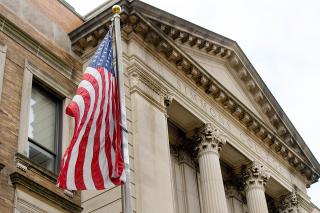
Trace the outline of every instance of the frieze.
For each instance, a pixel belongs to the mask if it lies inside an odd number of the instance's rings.
[[[252,160],[262,160],[266,165],[271,166],[274,174],[279,177],[286,178],[281,182],[285,184],[292,183],[298,186],[301,190],[305,191],[305,186],[298,178],[293,176],[289,171],[275,156],[260,145],[250,136],[244,131],[239,128],[239,124],[237,124],[221,112],[221,110],[212,103],[201,96],[198,91],[181,79],[164,68],[160,68],[160,66],[155,66],[159,68],[157,69],[146,68],[144,73],[149,72],[153,77],[162,81],[170,84],[172,95],[176,98],[184,97],[189,104],[191,103],[196,109],[197,112],[202,112],[210,120],[214,122],[225,132],[227,132],[228,141],[245,155],[249,158],[248,154],[251,156]],[[138,64],[140,68],[143,63],[136,55],[129,58],[129,63]],[[152,63],[151,57],[149,63]],[[285,185],[289,188],[292,186]]]

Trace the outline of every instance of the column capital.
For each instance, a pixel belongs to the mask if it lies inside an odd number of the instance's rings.
[[[289,194],[285,196],[282,196],[281,199],[279,207],[279,212],[282,213],[293,213],[297,212],[298,206],[298,199],[297,195],[295,191],[294,191]]]
[[[171,104],[173,100],[173,96],[170,94],[165,94],[163,97],[165,107],[169,107]]]
[[[253,161],[252,163],[243,168],[241,172],[244,183],[245,189],[246,190],[250,188],[253,188],[258,187],[263,189],[264,191],[264,188],[267,182],[270,177],[269,173],[266,170],[262,164],[256,161]]]
[[[225,136],[221,133],[221,131],[216,128],[210,123],[206,123],[204,126],[199,129],[196,135],[196,143],[197,141],[196,149],[198,156],[208,152],[213,152],[217,154],[221,151],[222,147],[226,144],[226,140]]]

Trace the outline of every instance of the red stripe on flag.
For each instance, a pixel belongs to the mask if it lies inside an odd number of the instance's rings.
[[[94,138],[93,158],[92,159],[91,170],[94,183],[96,188],[99,189],[104,189],[104,181],[101,173],[101,169],[99,164],[100,144],[100,139],[101,141],[100,134],[103,116],[103,111],[105,102],[106,92],[106,85],[105,72],[103,68],[101,68],[97,70],[100,73],[102,81],[102,96],[99,115],[96,126],[97,126]]]
[[[82,137],[79,148],[77,161],[76,162],[75,171],[76,185],[77,189],[82,190],[86,189],[85,182],[84,184],[83,170],[84,160],[86,156],[86,152],[88,141],[88,137],[90,130],[91,129],[94,116],[97,107],[98,97],[99,99],[99,94],[98,89],[99,91],[99,86],[97,81],[91,74],[85,73],[84,75],[84,79],[91,83],[95,91],[95,98],[92,113],[91,113],[89,122],[87,124],[84,135]]]
[[[72,151],[79,134],[84,123],[87,117],[87,113],[89,109],[90,98],[88,91],[81,87],[77,89],[77,95],[81,95],[84,99],[85,107],[82,119],[81,118],[81,123],[77,126],[75,126],[74,134],[71,141],[70,145],[66,152],[67,159],[66,160],[60,173],[58,180],[59,186],[63,188],[67,188],[67,183],[66,185],[67,179],[67,172],[69,167],[69,163],[71,156]],[[68,112],[70,116],[75,117],[79,119],[80,115],[79,108],[77,103],[72,101],[70,105],[68,106],[66,111]]]

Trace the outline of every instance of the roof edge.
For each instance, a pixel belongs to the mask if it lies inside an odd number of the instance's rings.
[[[142,12],[149,15],[154,14],[162,21],[166,21],[168,24],[177,25],[191,33],[198,34],[203,38],[214,39],[220,43],[223,45],[230,46],[241,55],[243,61],[248,68],[249,71],[256,79],[274,108],[277,110],[280,117],[285,123],[289,128],[303,151],[305,151],[309,156],[311,161],[314,165],[320,171],[320,164],[311,151],[299,133],[286,114],[263,80],[255,68],[245,54],[237,42],[229,38],[214,32],[181,18],[160,9],[139,0],[132,1],[132,6],[139,8],[139,12]]]

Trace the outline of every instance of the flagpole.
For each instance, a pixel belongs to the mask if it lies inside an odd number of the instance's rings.
[[[126,182],[123,184],[121,189],[122,193],[122,213],[132,213],[131,195],[130,180],[129,156],[128,149],[128,135],[126,117],[125,93],[124,86],[124,76],[122,60],[122,44],[121,33],[120,18],[121,8],[119,5],[115,5],[112,7],[113,17],[113,21],[115,33],[115,39],[116,61],[116,69],[118,73],[118,78],[119,92],[120,100],[121,122],[121,130],[123,158],[124,158],[125,168]]]

